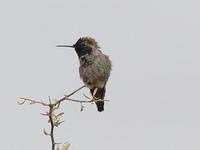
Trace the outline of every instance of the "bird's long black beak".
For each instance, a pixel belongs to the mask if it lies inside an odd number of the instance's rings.
[[[74,48],[74,45],[56,45],[56,47],[67,47]]]

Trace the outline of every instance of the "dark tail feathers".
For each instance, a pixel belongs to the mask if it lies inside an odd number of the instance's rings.
[[[103,100],[105,95],[105,87],[103,88],[98,88],[96,94],[95,93],[95,98]],[[104,111],[104,101],[98,101],[96,102],[97,110],[100,112]],[[95,89],[95,88],[91,89],[90,90],[91,94],[93,95],[93,93]]]

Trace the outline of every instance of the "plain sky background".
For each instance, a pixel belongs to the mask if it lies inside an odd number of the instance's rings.
[[[105,104],[105,109],[104,113],[97,113],[95,105],[86,104],[84,112],[80,112],[80,105],[76,103],[63,103],[61,110],[66,114],[61,118],[66,121],[59,128],[55,130],[57,142],[71,142],[71,150],[120,150],[124,149],[131,150],[200,150],[200,47],[200,2],[196,0],[98,0],[91,0],[0,0],[0,7],[0,83],[1,96],[0,123],[0,140],[2,150],[33,150],[37,149],[50,150],[50,139],[42,134],[42,128],[48,129],[47,118],[41,116],[46,110],[38,105],[30,105],[18,106],[16,102],[20,96],[38,99],[58,98],[76,89],[82,85],[78,71],[79,61],[73,49],[56,48],[56,44],[74,44],[80,36],[90,36],[96,39],[105,54],[109,55],[113,63],[113,70],[107,86],[106,99],[111,100]],[[89,94],[86,88],[73,98],[83,98],[82,93]]]

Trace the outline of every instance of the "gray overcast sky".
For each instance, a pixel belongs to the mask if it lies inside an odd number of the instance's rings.
[[[200,91],[200,72],[199,68],[200,62],[200,15],[200,1],[190,0],[142,0],[138,1],[128,0],[103,0],[99,1],[85,0],[7,0],[0,0],[0,16],[1,20],[0,27],[0,63],[1,73],[0,77],[1,101],[0,115],[1,119],[0,131],[1,149],[8,150],[14,149],[21,150],[50,149],[50,140],[41,133],[43,128],[48,128],[47,119],[39,114],[46,110],[37,105],[18,106],[16,102],[18,97],[22,96],[40,99],[48,99],[48,96],[59,98],[81,86],[78,71],[79,62],[74,51],[69,49],[59,49],[54,46],[60,44],[74,44],[80,36],[92,36],[99,42],[103,52],[110,56],[113,62],[113,70],[107,86],[106,98],[110,100],[105,106],[105,112],[97,113],[95,105],[88,104],[81,114],[79,104],[69,103],[64,103],[61,109],[66,113],[63,119],[65,123],[59,128],[55,130],[58,142],[69,141],[73,150],[120,150],[124,149],[149,150],[200,150]],[[80,98],[83,93],[89,93],[86,89],[74,97]]]

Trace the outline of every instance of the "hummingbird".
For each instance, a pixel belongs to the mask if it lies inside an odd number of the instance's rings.
[[[111,62],[108,56],[102,53],[98,44],[95,39],[94,39],[90,37],[82,37],[78,39],[78,41],[73,45],[57,45],[57,47],[65,47],[74,48],[78,56],[80,64],[79,69],[80,78],[81,78],[85,86],[88,87],[97,107],[97,110],[100,112],[104,111],[104,102],[103,100],[105,96],[106,88],[106,84],[110,75],[111,70],[112,66]]]

